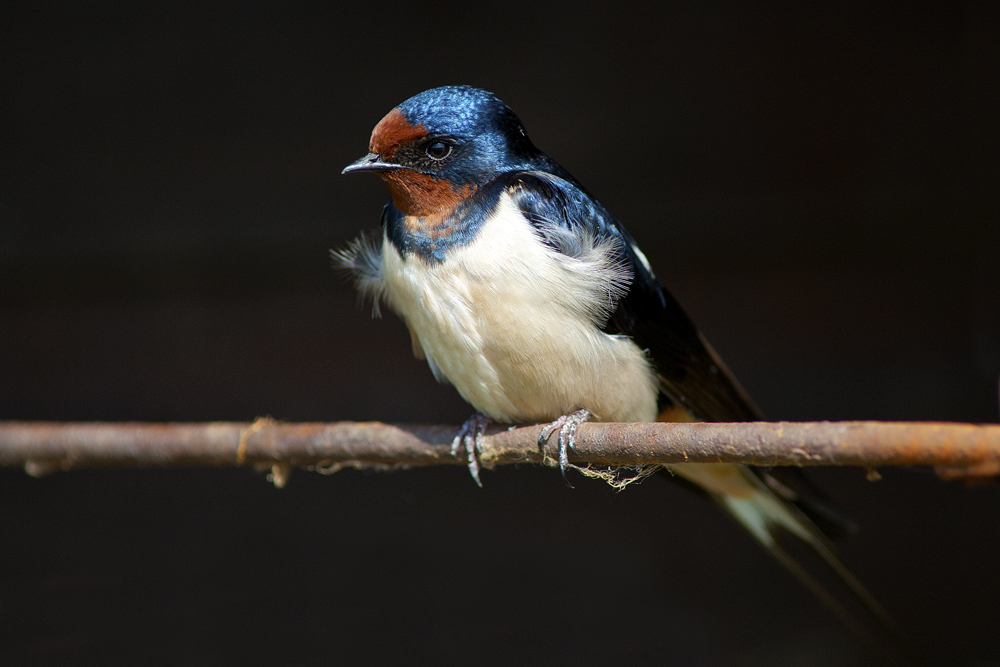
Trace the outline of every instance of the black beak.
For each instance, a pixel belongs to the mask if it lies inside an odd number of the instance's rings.
[[[350,164],[342,170],[342,174],[354,172],[370,171],[377,172],[394,170],[403,168],[401,165],[382,161],[381,156],[376,153],[369,153],[368,155]]]

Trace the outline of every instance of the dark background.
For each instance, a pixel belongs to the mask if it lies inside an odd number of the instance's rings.
[[[741,2],[686,5],[351,3],[323,10],[291,1],[278,8],[173,3],[159,9],[59,3],[0,13],[0,418],[63,420],[368,420],[459,423],[471,412],[450,387],[435,384],[396,318],[372,321],[326,253],[376,224],[386,192],[376,177],[339,177],[339,169],[365,153],[371,128],[394,105],[427,87],[464,82],[493,90],[519,113],[533,139],[579,178],[629,227],[654,266],[770,418],[997,421],[1000,365],[1000,103],[1000,4],[984,2],[821,7]],[[817,602],[717,509],[658,477],[618,495],[594,480],[568,490],[551,469],[523,468],[487,472],[480,491],[461,467],[391,473],[295,474],[283,491],[245,470],[85,471],[34,479],[17,470],[0,471],[0,663],[13,665],[112,664],[186,665],[465,664],[877,665]],[[968,665],[1000,660],[1000,490],[942,483],[926,470],[887,470],[877,484],[848,468],[813,475],[862,526],[842,548],[845,559],[937,663]]]

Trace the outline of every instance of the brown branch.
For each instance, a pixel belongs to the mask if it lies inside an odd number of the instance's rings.
[[[68,469],[119,466],[149,467],[250,465],[273,470],[278,483],[292,466],[329,471],[345,467],[400,467],[464,463],[464,456],[451,457],[450,444],[458,428],[450,426],[395,426],[378,423],[286,423],[265,419],[252,423],[229,422],[201,423],[98,423],[0,422],[0,467],[24,467],[31,475]],[[934,466],[973,470],[994,469],[1000,459],[1000,425],[939,423],[848,422],[757,422],[749,423],[587,423],[580,426],[573,462],[601,465],[633,465],[686,462],[728,462],[761,465]],[[484,467],[521,462],[553,462],[555,437],[540,452],[537,442],[539,425],[508,430],[491,430],[485,441],[481,457]]]

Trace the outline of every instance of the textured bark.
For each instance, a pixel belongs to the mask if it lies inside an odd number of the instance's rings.
[[[139,467],[222,466],[245,465],[274,469],[276,476],[292,467],[333,470],[343,467],[399,467],[467,463],[465,455],[451,456],[451,441],[459,428],[452,426],[388,425],[376,422],[294,423],[260,420],[253,423],[227,422],[199,423],[96,423],[0,422],[0,467],[23,466],[31,474],[73,469],[116,466]],[[962,470],[993,470],[1000,459],[1000,426],[947,423],[844,422],[753,422],[749,423],[585,423],[579,428],[575,452],[570,452],[570,462],[603,465],[634,465],[681,462],[729,462],[760,465],[937,466],[947,467],[959,478]],[[539,425],[508,430],[491,429],[484,441],[480,459],[484,467],[521,462],[551,462],[555,455],[555,437],[541,450],[538,445]]]

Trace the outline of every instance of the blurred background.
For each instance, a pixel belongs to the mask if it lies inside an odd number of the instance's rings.
[[[518,112],[535,143],[569,169],[630,229],[652,264],[770,418],[997,421],[1000,360],[1000,4],[969,2],[808,5],[797,3],[355,3],[209,4],[8,3],[0,15],[0,420],[371,420],[459,424],[472,410],[411,356],[408,334],[395,317],[373,320],[327,254],[377,223],[387,193],[378,178],[338,172],[366,152],[371,127],[392,107],[429,86],[466,83],[492,90]],[[481,491],[459,467],[388,473],[346,471],[327,477],[298,471],[281,491],[247,470],[80,471],[33,479],[16,469],[0,472],[0,663],[14,665],[146,664],[155,665],[483,664],[874,665],[879,661],[720,511],[659,476],[619,493],[582,478],[569,490],[553,470],[525,467],[485,473]],[[1000,488],[944,484],[926,470],[888,470],[873,484],[858,469],[824,470],[812,475],[860,523],[860,532],[842,545],[844,559],[927,651],[935,665],[981,665],[999,662]]]

